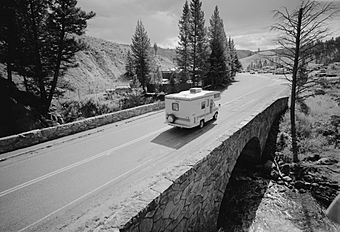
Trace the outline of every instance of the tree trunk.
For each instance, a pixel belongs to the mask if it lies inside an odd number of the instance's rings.
[[[303,10],[304,9],[300,8],[298,17],[297,32],[295,46],[295,54],[293,70],[292,79],[291,101],[290,111],[291,127],[292,144],[293,158],[293,162],[299,162],[298,154],[297,137],[296,132],[295,111],[296,93],[297,75],[299,62],[300,50],[300,44],[301,24]]]
[[[8,81],[12,82],[12,70],[10,61],[8,61],[7,64],[7,73]]]
[[[65,38],[64,26],[63,26],[59,40],[59,46],[58,51],[56,64],[55,68],[52,82],[51,87],[47,101],[45,110],[47,113],[49,109],[52,101],[55,90],[57,85],[58,79],[60,73],[60,69],[62,56],[62,52],[64,48],[64,36]]]
[[[35,18],[36,15],[33,9],[33,8],[32,4],[30,7],[32,24],[33,38],[34,47],[35,71],[35,79],[37,82],[40,92],[40,97],[42,106],[39,109],[40,113],[44,114],[48,113],[44,111],[47,99],[47,95],[46,93],[45,86],[43,78],[42,64],[41,62],[40,51],[38,43],[39,38],[38,37],[37,26]]]

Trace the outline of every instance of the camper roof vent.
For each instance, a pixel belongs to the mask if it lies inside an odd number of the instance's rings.
[[[202,90],[202,88],[191,88],[190,91],[190,93],[195,94],[196,93],[200,93]]]

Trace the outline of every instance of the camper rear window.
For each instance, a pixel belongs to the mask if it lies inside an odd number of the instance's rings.
[[[201,109],[205,109],[205,104],[206,102],[205,101],[201,103]]]
[[[172,103],[172,110],[175,111],[179,111],[179,104],[177,103]]]

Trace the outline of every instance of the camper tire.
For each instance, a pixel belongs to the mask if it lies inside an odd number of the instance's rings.
[[[167,117],[167,121],[171,123],[174,123],[175,119],[175,116],[172,114],[171,114]]]
[[[199,128],[203,128],[204,126],[204,120],[201,120],[199,124]]]
[[[213,117],[213,120],[217,120],[218,116],[218,112],[216,112]]]

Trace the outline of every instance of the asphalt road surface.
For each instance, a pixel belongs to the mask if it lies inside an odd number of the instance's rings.
[[[233,84],[221,94],[219,118],[215,121],[208,124],[202,129],[185,129],[173,128],[164,123],[165,117],[163,110],[154,112],[80,133],[1,155],[0,158],[8,158],[0,163],[0,231],[73,231],[84,225],[92,226],[93,222],[112,214],[112,205],[129,204],[123,200],[145,184],[148,180],[168,166],[188,157],[211,143],[228,128],[234,127],[256,110],[271,102],[279,96],[286,96],[288,87],[283,80],[273,75],[262,75],[239,74]]]

